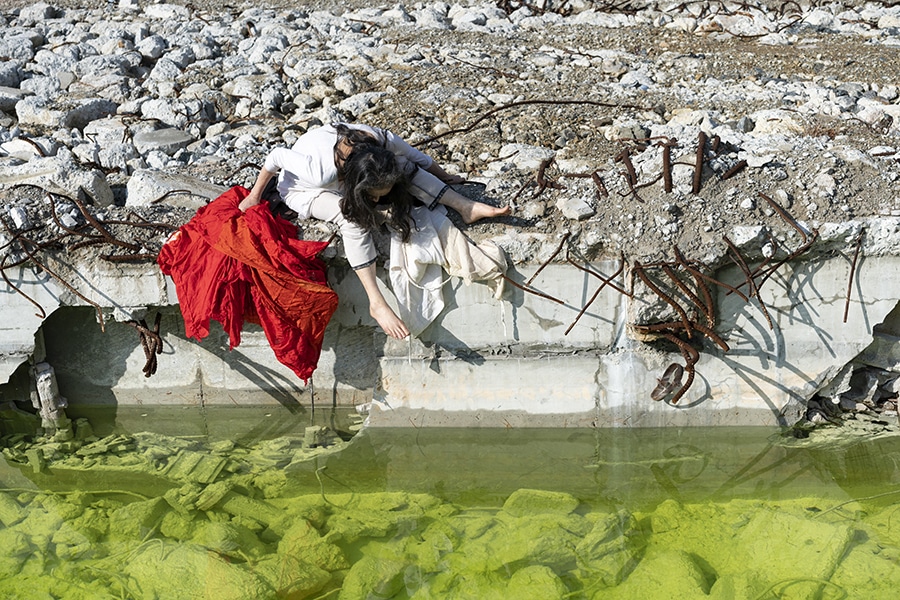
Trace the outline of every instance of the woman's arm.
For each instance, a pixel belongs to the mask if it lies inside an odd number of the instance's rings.
[[[255,183],[249,194],[239,205],[240,211],[245,211],[249,208],[262,202],[262,193],[271,179],[276,173],[269,171],[264,167],[260,170]]]

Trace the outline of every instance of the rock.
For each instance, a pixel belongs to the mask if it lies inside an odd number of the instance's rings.
[[[98,206],[110,206],[113,202],[113,195],[109,184],[103,174],[96,170],[86,171],[74,163],[71,153],[61,151],[56,157],[35,158],[21,165],[13,166],[0,166],[0,188],[23,184],[34,185],[64,196],[78,194],[81,188]]]
[[[228,188],[208,183],[189,176],[165,173],[149,170],[140,170],[133,173],[127,184],[127,194],[126,206],[144,206],[158,201],[165,196],[162,202],[169,205],[197,209],[204,205],[210,200],[216,198]]]
[[[154,498],[149,500],[130,503],[109,513],[109,531],[112,539],[123,540],[139,540],[144,538],[156,525],[169,508],[166,502],[161,498]]]
[[[122,568],[123,573],[137,584],[142,593],[149,597],[212,598],[219,600],[256,600],[273,596],[272,590],[264,580],[241,564],[230,563],[201,546],[173,543],[162,540],[162,544],[142,545],[135,549],[131,559]]]
[[[569,494],[542,490],[521,489],[512,493],[504,503],[503,510],[513,516],[520,517],[536,514],[550,514],[567,515],[573,512],[579,505],[579,501]]]
[[[639,548],[636,522],[630,514],[623,512],[603,516],[597,520],[593,528],[575,548],[579,566],[583,570],[592,574],[589,579],[600,582],[607,587],[618,585],[627,576],[637,563]]]
[[[520,600],[561,600],[568,597],[568,588],[556,573],[546,566],[532,565],[523,568],[515,572],[510,579],[507,588],[508,597]]]
[[[58,104],[51,104],[36,96],[22,98],[16,103],[15,109],[20,125],[35,125],[54,128],[83,128],[91,121],[108,116],[116,111],[116,104],[108,100],[98,99],[92,99]]]
[[[588,202],[581,198],[567,197],[560,197],[556,202],[556,206],[566,218],[576,220],[582,220],[587,219],[594,215],[596,211]]]
[[[139,153],[144,153],[154,150],[158,150],[170,156],[174,155],[179,149],[185,148],[195,139],[185,132],[175,128],[166,128],[162,129],[140,132],[134,135],[133,140],[133,144]]]

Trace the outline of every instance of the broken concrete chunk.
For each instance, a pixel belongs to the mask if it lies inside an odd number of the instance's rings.
[[[195,210],[203,206],[226,191],[225,187],[209,183],[191,176],[170,174],[152,170],[138,170],[130,178],[127,185],[127,193],[126,206],[143,206],[161,202],[168,205],[193,209]]]
[[[10,527],[22,521],[26,516],[26,510],[9,494],[4,492],[0,492],[0,522],[6,527]]]
[[[567,515],[573,512],[579,505],[578,499],[566,493],[532,489],[521,489],[512,493],[503,505],[503,510],[513,516],[520,517],[538,514],[550,514]]]
[[[157,130],[141,132],[134,135],[133,142],[136,149],[142,154],[146,153],[153,150],[157,150],[162,152],[169,156],[173,155],[179,150],[187,147],[194,139],[191,135],[181,130],[173,128],[166,128]]]
[[[0,189],[20,185],[33,185],[67,197],[77,196],[81,188],[98,206],[110,206],[113,202],[113,193],[104,175],[96,170],[84,170],[74,161],[71,152],[61,150],[57,156],[35,158],[25,163],[14,166],[5,165],[0,167]]]
[[[221,457],[209,455],[204,453],[182,450],[174,458],[170,460],[167,467],[163,473],[168,478],[179,481],[187,481],[199,483],[209,483],[213,482],[225,466],[227,460]]]
[[[109,533],[111,538],[123,540],[134,539],[143,539],[151,529],[155,527],[169,507],[163,498],[156,498],[149,500],[130,503],[109,513]]]

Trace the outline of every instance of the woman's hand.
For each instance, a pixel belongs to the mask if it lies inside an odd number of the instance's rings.
[[[248,195],[239,205],[239,209],[243,211],[262,202],[262,193],[271,178],[275,176],[275,173],[272,173],[263,168],[258,175],[255,184]]]

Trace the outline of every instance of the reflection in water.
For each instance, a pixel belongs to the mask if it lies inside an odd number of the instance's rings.
[[[822,443],[815,435],[801,442],[772,429],[734,428],[575,430],[381,429],[364,431],[349,442],[301,416],[294,422],[266,412],[220,410],[199,426],[183,418],[144,419],[119,410],[112,424],[91,416],[95,437],[68,444],[45,439],[39,446],[21,432],[3,436],[6,465],[0,465],[0,596],[87,598],[541,598],[894,598],[900,577],[900,438],[888,435]],[[166,424],[170,431],[147,432],[148,424]],[[329,427],[349,420],[326,414]]]

